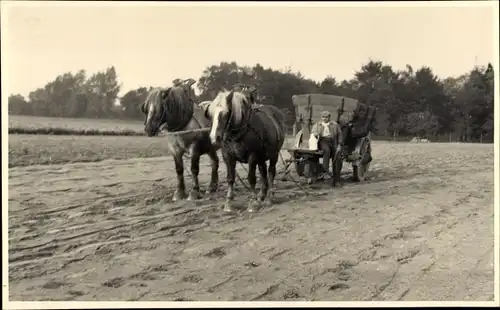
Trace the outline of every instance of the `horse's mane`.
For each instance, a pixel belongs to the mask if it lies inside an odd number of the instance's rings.
[[[154,107],[154,113],[163,112],[163,121],[166,123],[167,131],[178,131],[186,127],[193,116],[195,107],[193,103],[189,101],[183,88],[174,86],[170,88],[155,88],[150,91],[147,96],[144,105],[150,109]],[[167,92],[166,98],[162,98],[162,92]],[[160,109],[161,106],[164,109]]]
[[[148,92],[148,93],[144,102],[141,108],[143,109],[147,107],[149,107],[148,108],[157,104],[161,103],[161,99],[160,97],[162,90],[165,90],[163,88],[157,87],[152,89]]]
[[[223,90],[218,93],[216,97],[212,102],[209,108],[214,107],[225,107],[227,103],[226,100],[230,100],[231,107],[232,111],[232,119],[235,124],[240,124],[244,117],[247,110],[248,110],[249,104],[247,96],[243,93],[238,91],[233,91]]]

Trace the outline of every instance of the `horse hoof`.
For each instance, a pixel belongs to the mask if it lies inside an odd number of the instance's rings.
[[[247,212],[252,213],[258,211],[258,210],[260,206],[260,205],[257,200],[256,202],[254,199],[254,201],[250,201],[248,205]]]
[[[174,194],[172,201],[173,200],[175,202],[181,200],[185,198],[185,194],[177,191]]]
[[[271,197],[269,197],[264,200],[264,205],[267,207],[269,207],[273,205],[273,201]]]
[[[200,196],[198,191],[191,191],[187,200],[190,201],[196,200],[200,199]]]
[[[234,212],[234,210],[230,201],[226,201],[224,204],[224,208],[223,211],[229,213]]]

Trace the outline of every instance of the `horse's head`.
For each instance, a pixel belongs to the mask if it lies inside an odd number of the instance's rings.
[[[166,119],[166,102],[170,89],[160,88],[159,87],[151,90],[148,94],[144,102],[142,103],[141,108],[142,113],[145,114],[145,131],[149,137],[155,136],[160,132],[161,126],[165,123]]]
[[[166,89],[162,88],[156,88],[150,91],[141,107],[141,111],[147,116],[144,123],[147,135],[151,137],[156,135],[162,130],[162,126],[166,125],[168,131],[177,131],[182,127],[187,125],[187,122],[191,119],[193,111],[193,103],[189,101],[188,95],[185,91],[184,87],[180,86],[175,86]]]
[[[244,115],[249,104],[249,96],[244,92],[237,91],[231,90],[233,91],[221,91],[212,102],[206,106],[205,115],[211,122],[210,138],[213,144],[217,144],[221,142],[224,134],[229,130],[241,125]]]

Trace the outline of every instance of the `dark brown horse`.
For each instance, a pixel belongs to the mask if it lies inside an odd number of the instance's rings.
[[[141,108],[142,112],[146,115],[145,124],[145,131],[149,137],[155,136],[165,127],[169,133],[166,138],[168,147],[173,157],[178,181],[178,187],[174,194],[173,199],[175,201],[186,198],[186,188],[184,180],[184,171],[183,156],[189,149],[191,154],[191,172],[193,179],[193,187],[189,194],[188,200],[200,199],[198,178],[200,157],[206,153],[212,160],[211,182],[206,192],[208,194],[215,192],[218,186],[218,174],[219,160],[217,154],[217,147],[211,143],[208,130],[210,123],[204,116],[204,110],[189,98],[189,86],[185,87],[181,85],[168,88],[156,88],[151,90]],[[174,134],[180,131],[191,131],[192,132],[184,132],[180,134]]]
[[[248,208],[249,213],[255,211],[264,200],[268,205],[272,204],[272,193],[274,181],[276,174],[276,166],[285,138],[285,118],[282,112],[273,106],[267,106],[255,107],[251,98],[251,91],[242,90],[238,91],[221,91],[214,100],[206,106],[206,115],[211,121],[210,138],[213,144],[220,145],[227,170],[227,176],[228,188],[224,210],[229,212],[233,210],[231,204],[234,197],[233,190],[236,172],[235,168],[237,162],[248,163],[248,179],[250,186],[255,194],[256,180],[256,169],[258,165],[261,178],[261,185],[260,192],[255,196],[255,201],[251,201]],[[269,159],[269,171],[266,163]]]

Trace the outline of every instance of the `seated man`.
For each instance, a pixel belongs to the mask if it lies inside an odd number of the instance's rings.
[[[322,119],[313,126],[311,130],[311,134],[315,135],[318,140],[319,148],[323,153],[323,166],[325,174],[329,175],[329,162],[334,156],[337,149],[342,147],[343,140],[342,136],[342,132],[340,127],[335,121],[331,121],[331,114],[327,111],[322,111]]]

